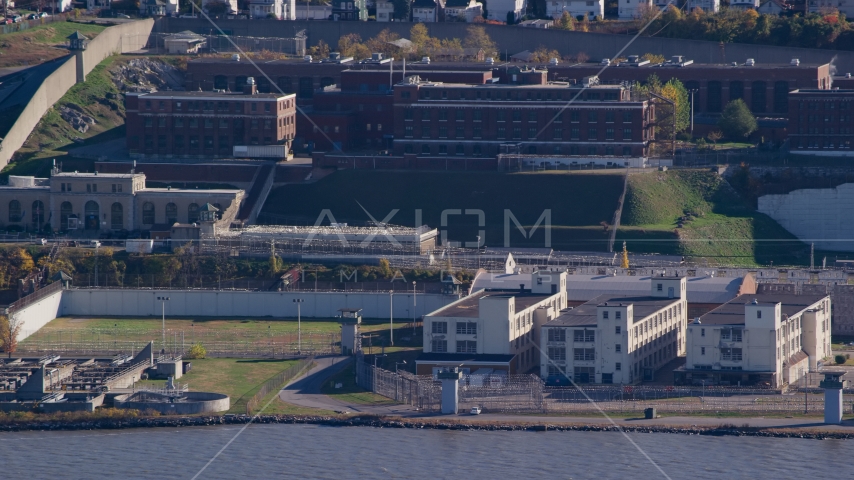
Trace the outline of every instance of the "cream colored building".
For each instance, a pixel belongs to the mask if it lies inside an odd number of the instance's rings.
[[[565,375],[576,383],[630,384],[652,379],[655,372],[672,360],[685,353],[685,334],[687,322],[686,277],[651,277],[650,293],[646,296],[601,295],[582,305],[563,312],[555,319],[543,326],[541,336],[540,375],[546,379],[555,379]]]
[[[524,288],[478,291],[425,316],[423,323],[423,351],[431,360],[417,363],[418,374],[428,374],[440,365],[443,355],[447,362],[470,359],[477,361],[479,356],[503,356],[507,365],[509,373],[523,373],[536,366],[539,358],[537,350],[539,327],[554,318],[558,312],[566,307],[566,272],[538,272],[533,274],[533,281],[529,288]],[[463,370],[471,368],[463,364]]]
[[[817,371],[819,361],[831,355],[831,302],[829,294],[744,294],[693,321],[688,327],[688,343],[686,365],[675,372],[676,382],[684,384],[713,384],[742,385],[765,384],[775,387],[798,383],[807,372]]]
[[[44,231],[48,225],[52,231],[76,232],[149,230],[154,224],[191,223],[198,221],[200,207],[209,202],[219,210],[218,226],[228,227],[237,214],[244,196],[244,190],[218,189],[195,189],[145,188],[145,174],[138,173],[118,174],[96,173],[54,172],[50,179],[10,176],[8,185],[0,186],[0,226],[17,227],[25,231]]]

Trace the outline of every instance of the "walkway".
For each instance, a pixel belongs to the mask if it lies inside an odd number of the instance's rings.
[[[408,405],[366,405],[344,402],[330,397],[321,393],[321,388],[326,380],[344,369],[353,362],[353,358],[345,356],[336,356],[334,357],[319,357],[315,359],[316,366],[309,371],[306,376],[286,386],[279,394],[279,398],[284,402],[304,407],[329,410],[341,412],[345,411],[383,415],[410,416],[419,414],[416,409]]]

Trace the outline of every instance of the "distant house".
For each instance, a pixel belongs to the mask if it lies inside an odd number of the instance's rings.
[[[513,62],[520,62],[527,63],[532,61],[534,54],[527,50],[523,51],[510,56],[510,60]]]
[[[488,19],[502,22],[506,22],[508,17],[508,13],[513,12],[514,23],[519,21],[524,15],[526,8],[526,0],[489,0],[487,5]]]
[[[757,11],[762,14],[779,15],[792,9],[792,6],[786,3],[781,0],[767,0],[758,7]]]
[[[688,11],[690,11],[696,8],[699,8],[704,11],[710,13],[714,13],[720,11],[720,0],[688,0],[686,7]]]
[[[731,0],[730,4],[730,8],[741,9],[757,9],[760,5],[760,0]]]
[[[415,22],[425,23],[438,22],[438,17],[439,7],[434,0],[414,0],[412,3],[412,21]]]
[[[282,0],[249,0],[249,12],[251,18],[267,18],[271,16],[277,19],[281,19],[283,12],[283,4]]]
[[[849,0],[836,0],[832,1],[828,0],[807,0],[806,5],[807,13],[817,13],[829,10],[838,10],[839,12],[845,14],[849,19],[854,13],[854,2],[849,3]]]
[[[604,0],[595,0],[591,2],[590,0],[546,0],[546,15],[555,19],[561,18],[564,12],[568,12],[571,17],[575,19],[586,16],[589,20],[597,16],[604,17]]]
[[[166,6],[166,2],[159,0],[141,0],[139,5],[139,9],[140,15],[149,16],[165,16],[167,12]]]
[[[646,8],[647,9],[654,8],[653,4],[653,0],[626,0],[625,3],[619,1],[618,18],[622,20],[626,20],[640,17]]]
[[[327,3],[322,5],[298,5],[294,10],[296,20],[328,20],[332,14],[332,8],[331,4]]]
[[[332,0],[332,20],[339,21],[368,21],[367,14],[366,0],[356,0],[352,1],[348,0]]]
[[[394,12],[394,6],[392,2],[386,1],[378,1],[376,4],[376,22],[388,22],[392,21]]]
[[[228,5],[229,9],[228,13],[238,13],[238,7],[237,0],[202,0],[202,8],[206,10],[207,5],[211,3],[225,3]]]
[[[477,17],[482,18],[483,10],[483,5],[475,0],[447,0],[445,4],[444,15],[444,19],[446,22],[463,20],[468,23],[473,23]]]

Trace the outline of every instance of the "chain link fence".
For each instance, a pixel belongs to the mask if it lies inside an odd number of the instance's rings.
[[[246,407],[246,414],[250,415],[261,406],[260,403],[269,393],[280,388],[293,379],[299,376],[311,366],[314,361],[314,357],[309,357],[298,361],[293,365],[286,369],[264,383],[256,394],[251,397],[247,402]]]

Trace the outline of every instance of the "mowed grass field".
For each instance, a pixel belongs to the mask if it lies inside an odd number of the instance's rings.
[[[707,261],[711,264],[747,265],[802,265],[809,262],[809,247],[769,217],[754,210],[724,181],[714,173],[704,170],[671,170],[666,172],[655,171],[630,175],[617,241],[626,241],[628,250],[637,253],[657,253],[681,255],[695,262]],[[680,217],[686,218],[680,227]]]
[[[442,213],[446,212],[448,238],[453,241],[476,242],[480,230],[484,231],[483,241],[487,246],[500,247],[505,243],[505,222],[509,227],[509,241],[511,247],[545,247],[545,231],[543,225],[528,239],[504,213],[509,211],[526,230],[530,231],[545,212],[550,212],[552,228],[551,247],[561,250],[606,250],[608,237],[600,222],[612,223],[624,184],[624,171],[588,173],[570,172],[515,173],[483,172],[410,172],[367,170],[340,170],[312,184],[283,186],[272,191],[262,211],[267,213],[302,219],[312,225],[325,209],[339,222],[363,222],[371,220],[365,209],[377,220],[399,225],[413,226],[416,221],[416,210],[421,212],[420,224],[442,229]],[[395,209],[399,211],[388,220],[387,215]]]

